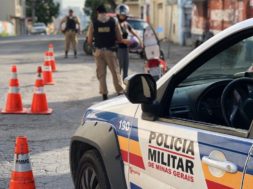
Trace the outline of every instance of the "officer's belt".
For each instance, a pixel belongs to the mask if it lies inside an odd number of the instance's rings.
[[[108,47],[110,48],[105,47],[103,48],[95,48],[102,51],[116,51],[116,47]]]
[[[76,32],[78,30],[74,29],[66,29],[66,32]]]

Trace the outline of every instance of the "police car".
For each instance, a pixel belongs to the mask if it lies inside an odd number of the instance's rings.
[[[76,188],[85,189],[107,188],[118,189],[128,188],[133,189],[161,189],[165,188],[174,189],[204,189],[208,188],[217,189],[226,189],[239,188],[244,189],[253,188],[253,123],[253,76],[252,72],[253,54],[253,18],[239,23],[217,34],[194,50],[171,69],[156,83],[150,75],[144,74],[137,74],[126,78],[126,96],[121,96],[90,107],[84,114],[82,123],[72,138],[70,148],[70,163],[73,180]]]

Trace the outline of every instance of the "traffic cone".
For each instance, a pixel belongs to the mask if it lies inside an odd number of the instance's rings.
[[[53,43],[49,43],[48,47],[49,51],[48,49],[49,52],[54,52],[54,48]]]
[[[50,60],[52,72],[55,72],[56,70],[56,63],[54,55],[54,53],[50,51],[49,50],[48,55]]]
[[[6,105],[4,109],[0,111],[2,112],[0,113],[7,114],[23,114],[27,113],[27,111],[24,107],[23,109],[22,100],[22,98],[20,93],[19,92],[19,83],[17,75],[17,69],[16,65],[13,65],[11,69],[12,74],[12,78],[10,79],[9,86],[9,91],[7,95]]]
[[[56,63],[54,51],[54,47],[52,43],[49,43],[48,48],[49,50],[48,51],[50,52],[49,56],[51,56],[51,64],[52,70],[54,73],[57,69],[56,68]]]
[[[14,154],[15,152],[14,159],[14,165],[13,170],[11,174],[11,177],[9,185],[9,189],[35,189],[35,184],[29,157],[29,149],[27,139],[25,136],[18,136],[16,139],[15,149]]]
[[[37,71],[38,75],[38,76],[35,82],[35,86],[34,91],[31,108],[29,109],[28,113],[31,114],[51,114],[53,110],[49,108],[48,107],[46,95],[44,92],[44,83],[42,78],[41,77],[42,68],[39,66]]]
[[[47,85],[52,85],[54,84],[52,71],[51,64],[49,57],[49,53],[47,50],[44,55],[45,57],[43,58],[45,58],[43,66],[43,76],[44,84]]]

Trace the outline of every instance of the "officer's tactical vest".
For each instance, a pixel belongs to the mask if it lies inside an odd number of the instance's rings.
[[[69,17],[68,15],[66,25],[66,30],[76,30],[76,17]]]
[[[94,36],[95,40],[94,40],[96,49],[97,48],[111,48],[115,47],[116,42],[116,37],[115,26],[116,24],[114,19],[112,18],[110,18],[107,22],[103,23],[97,20],[93,21],[94,32]]]

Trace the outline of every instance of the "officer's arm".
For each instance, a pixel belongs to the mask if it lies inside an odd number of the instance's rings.
[[[115,28],[116,34],[116,39],[120,44],[122,42],[123,38],[122,39],[122,34],[119,24],[116,24]]]
[[[91,23],[88,30],[88,40],[87,38],[88,45],[92,46],[93,40],[93,33],[94,31],[93,24]]]
[[[61,21],[59,26],[59,30],[62,31],[62,24],[66,22],[67,18],[68,17],[64,17]]]

